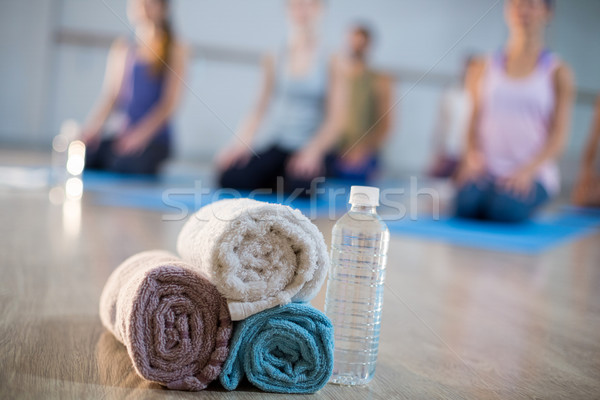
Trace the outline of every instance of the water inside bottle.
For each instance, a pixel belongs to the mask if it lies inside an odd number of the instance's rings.
[[[325,313],[333,321],[335,338],[334,361],[334,369],[330,382],[347,385],[359,385],[368,383],[374,376],[377,358],[380,331],[387,248],[389,239],[389,232],[386,225],[377,214],[374,207],[364,206],[353,206],[351,210],[338,221],[332,231],[331,268],[327,286]]]

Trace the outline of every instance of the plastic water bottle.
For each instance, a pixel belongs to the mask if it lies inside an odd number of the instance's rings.
[[[334,369],[330,382],[345,385],[365,385],[374,377],[378,351],[386,261],[389,238],[389,230],[376,212],[376,208],[379,204],[379,189],[374,187],[352,186],[350,196],[351,210],[338,220],[332,231],[331,266],[328,280],[325,307],[325,313],[333,321],[335,338],[334,353]]]

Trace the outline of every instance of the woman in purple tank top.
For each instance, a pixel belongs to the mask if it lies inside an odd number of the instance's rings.
[[[155,174],[160,164],[168,157],[170,150],[171,133],[169,120],[175,109],[181,92],[186,61],[185,48],[174,39],[168,16],[168,0],[128,0],[128,16],[135,28],[136,43],[132,44],[122,39],[116,40],[111,49],[108,60],[102,96],[83,130],[82,140],[87,144],[86,168],[108,170],[122,173]],[[102,137],[106,121],[111,116],[120,116],[118,126],[113,128],[113,137]]]
[[[457,175],[459,189],[456,201],[458,217],[484,219],[508,222],[524,221],[541,205],[559,192],[560,180],[556,161],[566,142],[574,94],[572,74],[568,66],[544,48],[544,30],[553,13],[552,0],[506,0],[505,13],[510,35],[508,42],[502,51],[486,59],[474,62],[468,72],[467,85],[474,101],[474,108],[469,130],[466,151]]]

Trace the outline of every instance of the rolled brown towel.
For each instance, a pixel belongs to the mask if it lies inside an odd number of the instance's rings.
[[[232,325],[226,301],[212,284],[199,272],[170,253],[156,250],[137,254],[124,261],[110,276],[103,290],[100,301],[100,314],[103,325],[125,346],[138,374],[148,380],[157,382],[171,389],[196,391],[201,390],[218,377],[229,350],[229,341],[232,331]]]

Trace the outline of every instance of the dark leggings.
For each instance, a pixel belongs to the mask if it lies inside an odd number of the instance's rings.
[[[304,196],[310,194],[312,179],[297,178],[289,174],[286,170],[287,163],[293,154],[291,151],[285,150],[277,146],[273,146],[262,152],[251,157],[247,164],[243,166],[234,166],[224,171],[219,178],[219,183],[221,187],[242,190],[266,189],[277,190],[277,177],[283,177],[283,190],[287,193],[297,193]],[[326,165],[330,164],[330,157],[327,157]]]
[[[479,219],[503,222],[521,222],[527,220],[534,212],[537,209],[548,200],[549,196],[543,186],[539,182],[535,181],[527,197],[522,197],[508,192],[499,186],[492,177],[485,177],[475,182],[469,182],[459,189],[456,200],[456,215],[462,218]]]
[[[103,139],[96,148],[88,149],[86,155],[86,169],[104,170],[109,171],[128,174],[156,174],[161,163],[168,158],[170,151],[170,146],[168,140],[160,139],[151,141],[148,145],[142,152],[131,155],[121,155],[115,152],[113,148],[115,139]]]

